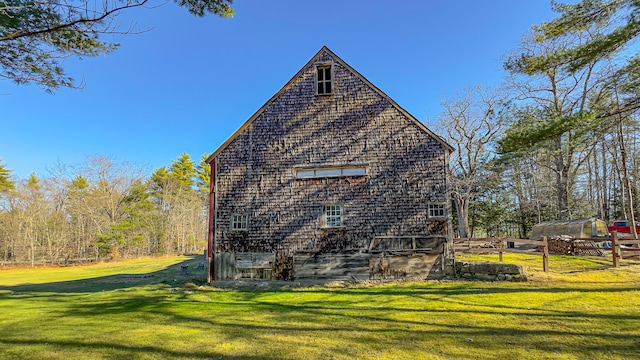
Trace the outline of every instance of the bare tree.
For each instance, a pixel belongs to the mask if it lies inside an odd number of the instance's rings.
[[[469,203],[479,190],[479,185],[485,173],[487,164],[495,156],[493,144],[503,132],[503,123],[502,118],[505,107],[505,97],[503,92],[480,86],[466,88],[461,94],[457,94],[453,99],[446,99],[441,102],[445,110],[440,114],[439,121],[435,126],[442,135],[456,150],[452,155],[450,171],[451,175],[451,188],[457,211],[460,237],[469,237]]]

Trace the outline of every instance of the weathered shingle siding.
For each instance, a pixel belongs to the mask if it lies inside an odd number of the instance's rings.
[[[446,234],[446,222],[442,220],[429,221],[427,215],[428,203],[446,203],[446,184],[445,179],[447,151],[442,143],[423,130],[387,99],[340,63],[334,63],[334,95],[315,95],[315,66],[311,65],[281,91],[280,95],[271,100],[253,122],[217,155],[217,213],[215,235],[218,251],[232,251],[277,252],[280,256],[308,250],[331,251],[366,247],[373,236]],[[314,179],[294,179],[294,168],[350,164],[366,165],[368,174],[364,176]],[[344,229],[325,230],[321,228],[323,205],[342,204],[344,211]],[[235,213],[248,214],[250,228],[245,232],[230,232],[231,215]],[[329,62],[333,60],[326,55],[318,62]]]

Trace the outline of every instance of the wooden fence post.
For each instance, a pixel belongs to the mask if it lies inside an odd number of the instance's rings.
[[[548,268],[548,260],[549,254],[548,241],[546,236],[544,236],[542,237],[543,247],[543,271],[546,272],[547,272]]]
[[[504,248],[504,240],[501,239],[500,241],[499,239],[498,246],[500,250],[499,253],[499,261],[502,262],[503,260],[503,251],[502,251]]]
[[[617,231],[612,231],[611,234],[611,246],[613,262],[614,267],[619,267],[620,265],[620,245],[618,242]]]

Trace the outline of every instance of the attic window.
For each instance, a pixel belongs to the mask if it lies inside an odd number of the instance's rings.
[[[323,95],[332,94],[332,69],[331,65],[322,65],[317,67],[317,74],[316,78],[317,82],[317,95]]]

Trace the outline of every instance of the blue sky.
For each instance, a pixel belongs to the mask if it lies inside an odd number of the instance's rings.
[[[386,0],[326,0],[321,2],[294,0],[249,1],[235,0],[236,15],[230,20],[211,16],[196,18],[172,2],[150,9],[135,9],[118,18],[125,29],[133,20],[144,33],[113,38],[122,45],[116,52],[95,58],[67,59],[64,64],[68,74],[85,82],[83,90],[61,89],[51,96],[35,85],[18,86],[7,80],[0,80],[0,158],[17,178],[26,178],[32,171],[43,178],[56,163],[74,165],[83,162],[86,156],[98,154],[140,165],[150,173],[186,152],[198,162],[202,154],[212,152],[294,75],[324,44],[423,123],[436,119],[441,110],[440,102],[469,86],[499,84],[505,76],[500,58],[517,47],[518,42],[531,26],[554,18],[549,1],[541,0]]]

